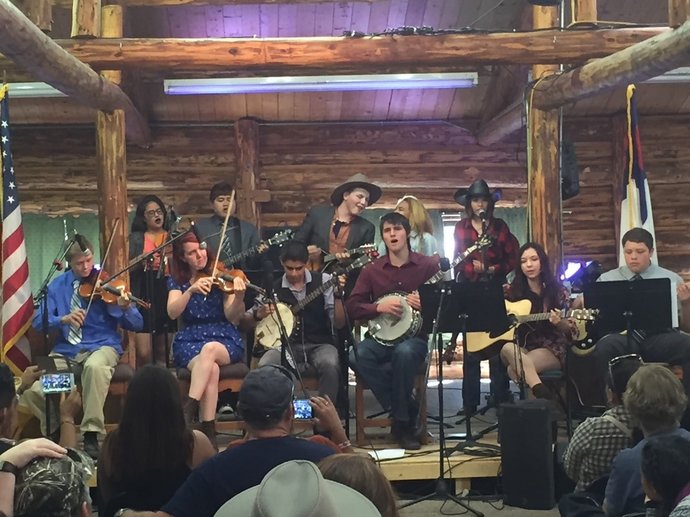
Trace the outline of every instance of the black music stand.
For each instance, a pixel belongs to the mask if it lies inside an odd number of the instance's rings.
[[[609,281],[592,283],[584,289],[584,300],[586,308],[592,308],[600,310],[595,324],[598,331],[603,334],[627,330],[627,339],[630,352],[639,353],[636,345],[634,333],[640,330],[650,333],[656,332],[674,327],[673,320],[673,309],[671,281],[667,278],[632,281]]]
[[[463,357],[467,357],[467,332],[486,332],[492,337],[500,336],[510,328],[511,322],[506,312],[505,302],[502,283],[498,281],[486,281],[469,283],[453,284],[452,292],[442,313],[440,326],[448,332],[458,332],[462,334],[463,342]],[[478,446],[477,440],[495,428],[491,427],[476,434],[472,435],[471,420],[473,413],[465,414],[465,433],[464,440],[445,452],[446,456]],[[472,407],[468,404],[465,394],[467,390],[463,389],[463,404],[465,408]],[[480,444],[485,448],[493,448],[488,444]]]
[[[449,282],[442,282],[438,284],[422,284],[418,290],[421,302],[423,323],[420,330],[422,334],[431,332],[431,348],[437,345],[438,363],[438,386],[437,390],[439,407],[439,476],[436,481],[434,491],[417,499],[401,505],[401,509],[429,499],[451,500],[468,511],[479,517],[484,517],[483,513],[472,508],[451,492],[446,479],[444,466],[445,454],[444,390],[443,383],[443,363],[442,359],[443,343],[440,332],[451,332],[458,327],[457,317],[453,318],[446,304],[454,288],[457,284]],[[428,378],[428,369],[431,363],[431,358],[429,358],[427,369],[427,380]]]

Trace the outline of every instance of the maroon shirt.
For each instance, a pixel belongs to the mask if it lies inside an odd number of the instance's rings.
[[[407,262],[398,268],[390,263],[388,254],[379,258],[362,270],[353,290],[347,299],[346,306],[349,316],[353,319],[372,319],[378,315],[374,301],[386,294],[396,292],[411,293],[435,274],[439,269],[438,257],[428,257],[411,251]]]
[[[485,261],[485,268],[488,269],[491,265],[495,268],[493,276],[504,277],[517,266],[517,254],[519,247],[517,239],[511,234],[507,224],[503,220],[491,217],[486,231],[495,241],[489,248],[484,249]],[[455,229],[455,257],[461,254],[473,244],[479,237],[478,233],[472,225],[470,217],[457,222]],[[475,252],[468,257],[456,269],[467,281],[477,281],[482,274],[474,271],[473,260],[482,260],[482,250]]]

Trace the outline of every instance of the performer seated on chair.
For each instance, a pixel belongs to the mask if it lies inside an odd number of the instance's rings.
[[[690,283],[684,283],[680,276],[651,262],[654,246],[653,235],[643,228],[633,228],[624,234],[622,238],[623,251],[626,265],[605,273],[600,277],[598,281],[612,281],[669,278],[677,290],[678,304],[680,314],[679,325],[681,330],[671,329],[643,336],[636,332],[636,338],[629,343],[627,336],[615,333],[604,336],[597,342],[593,353],[598,369],[597,379],[605,379],[607,365],[609,360],[614,357],[632,353],[639,353],[645,362],[659,362],[686,367],[690,362],[690,337],[686,332],[690,331]],[[687,372],[683,380],[686,394],[690,394],[690,376]],[[687,428],[690,423],[690,415],[683,416],[682,425]],[[604,389],[602,384],[601,391],[603,395]]]
[[[105,435],[103,406],[108,392],[112,375],[122,353],[121,336],[118,330],[119,326],[132,331],[140,330],[143,325],[142,315],[125,296],[120,296],[115,304],[107,304],[99,299],[94,299],[87,314],[85,309],[89,301],[78,295],[81,283],[97,273],[94,269],[93,245],[84,237],[79,236],[81,242],[72,244],[66,255],[70,269],[49,284],[47,296],[47,320],[49,329],[60,329],[50,356],[61,357],[82,365],[81,382],[84,415],[80,427],[84,435],[84,450],[95,459],[98,455],[98,434]],[[39,379],[23,394],[19,403],[39,419],[42,433],[49,436],[57,432],[60,421],[56,418],[51,418],[51,429],[46,429],[45,401]],[[41,330],[43,322],[43,304],[34,315],[33,327]],[[86,251],[82,251],[80,244],[85,245]]]
[[[405,300],[415,310],[421,309],[419,294],[415,290],[439,270],[438,260],[434,257],[427,257],[411,251],[409,245],[410,223],[402,214],[392,212],[384,215],[380,222],[380,231],[387,248],[387,254],[363,269],[346,303],[347,310],[352,319],[373,319],[383,313],[398,318],[404,313],[401,300],[391,299],[377,304],[375,300],[384,295],[397,292],[408,293]],[[418,403],[412,399],[414,380],[427,355],[426,336],[409,336],[395,346],[386,346],[368,337],[358,344],[354,354],[354,368],[372,390],[380,404],[385,408],[390,408],[393,420],[392,433],[403,448],[410,449],[420,449],[420,441],[415,432],[415,425],[418,413]],[[382,370],[382,364],[392,362],[392,370]]]
[[[568,294],[551,272],[548,259],[542,246],[533,242],[528,242],[521,247],[518,254],[521,266],[516,270],[514,280],[507,289],[506,298],[510,301],[528,299],[531,303],[531,313],[543,313],[552,311],[548,321],[540,321],[520,325],[516,332],[516,343],[506,343],[499,354],[503,362],[508,368],[508,374],[516,382],[523,379],[536,398],[553,399],[553,393],[540,381],[539,372],[561,369],[564,365],[567,348],[572,339],[572,326],[570,320],[562,319],[559,310],[568,302]]]
[[[181,316],[184,326],[176,335],[173,344],[173,359],[176,367],[189,369],[191,373],[189,397],[184,409],[187,422],[191,423],[201,410],[201,422],[202,430],[215,446],[215,416],[221,366],[242,361],[244,356],[244,346],[236,325],[244,312],[244,296],[246,289],[244,281],[237,277],[233,280],[234,294],[225,294],[214,284],[210,276],[214,261],[205,248],[201,246],[195,232],[190,232],[173,243],[173,273],[168,282],[169,293],[167,307],[170,318],[175,319]]]
[[[475,253],[456,268],[458,282],[494,281],[504,283],[508,274],[516,268],[518,243],[504,220],[494,217],[494,206],[499,197],[497,191],[491,192],[487,183],[482,179],[477,179],[466,189],[458,189],[454,195],[456,202],[464,207],[465,217],[456,224],[454,232],[456,257],[476,242],[478,238],[486,232],[494,239],[494,243],[486,249]],[[474,414],[480,403],[481,358],[477,354],[469,353],[463,359],[464,381],[463,379],[464,399],[469,407],[464,408],[464,414]],[[509,382],[499,358],[496,356],[489,359],[492,397],[494,404],[505,402],[510,399]]]
[[[167,341],[166,336],[175,332],[177,324],[169,319],[166,308],[167,298],[167,279],[169,271],[165,256],[159,252],[146,261],[140,263],[130,271],[130,284],[134,295],[151,303],[151,309],[141,309],[144,320],[144,329],[136,334],[136,363],[138,367],[154,362],[163,366],[167,365],[166,348]],[[132,224],[129,242],[129,260],[150,252],[165,242],[169,237],[168,213],[163,202],[156,195],[147,195],[138,203]]]
[[[406,195],[399,199],[394,210],[405,216],[410,222],[411,229],[410,236],[410,244],[411,250],[421,254],[429,256],[438,255],[437,242],[433,235],[433,224],[430,216],[427,210],[421,201],[414,196],[410,195]],[[386,254],[386,247],[384,242],[379,242],[378,251],[380,255]]]
[[[334,345],[334,329],[344,327],[345,320],[343,303],[340,297],[336,297],[333,287],[329,287],[325,292],[309,303],[296,317],[299,321],[291,337],[291,348],[287,353],[291,355],[296,367],[302,372],[310,365],[316,370],[319,380],[319,395],[327,395],[333,401],[337,401],[340,379],[340,368],[338,351]],[[284,245],[281,254],[281,263],[285,274],[276,281],[273,288],[279,301],[290,306],[294,306],[331,279],[331,275],[305,270],[309,257],[306,245],[302,242],[293,240]],[[245,320],[253,321],[254,325],[275,312],[275,306],[267,303],[265,299],[259,296],[252,310],[248,311],[251,316]],[[270,348],[261,358],[259,366],[281,363],[281,348]],[[274,324],[278,325],[277,319],[272,317]]]

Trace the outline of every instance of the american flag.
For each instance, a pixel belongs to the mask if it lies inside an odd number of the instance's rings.
[[[626,155],[626,166],[623,172],[623,181],[624,193],[621,205],[620,233],[621,237],[629,230],[636,227],[641,227],[649,231],[656,242],[650,192],[642,156],[642,147],[638,123],[638,116],[634,94],[635,86],[630,84],[627,89],[627,129],[625,145]],[[619,266],[625,265],[624,253],[621,245],[619,256]],[[657,264],[656,247],[651,258],[653,262]]]
[[[2,349],[2,360],[16,373],[23,371],[30,363],[30,352],[27,340],[24,335],[30,324],[33,312],[33,301],[29,279],[29,273],[18,193],[10,149],[8,87],[4,84],[0,89],[0,169],[2,173],[2,310]]]

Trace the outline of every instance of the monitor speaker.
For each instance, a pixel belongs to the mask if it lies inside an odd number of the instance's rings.
[[[555,506],[554,468],[554,456],[552,444],[552,429],[549,407],[541,400],[531,400],[501,405],[499,409],[499,428],[502,462],[501,464],[504,504],[534,510],[550,509]]]

